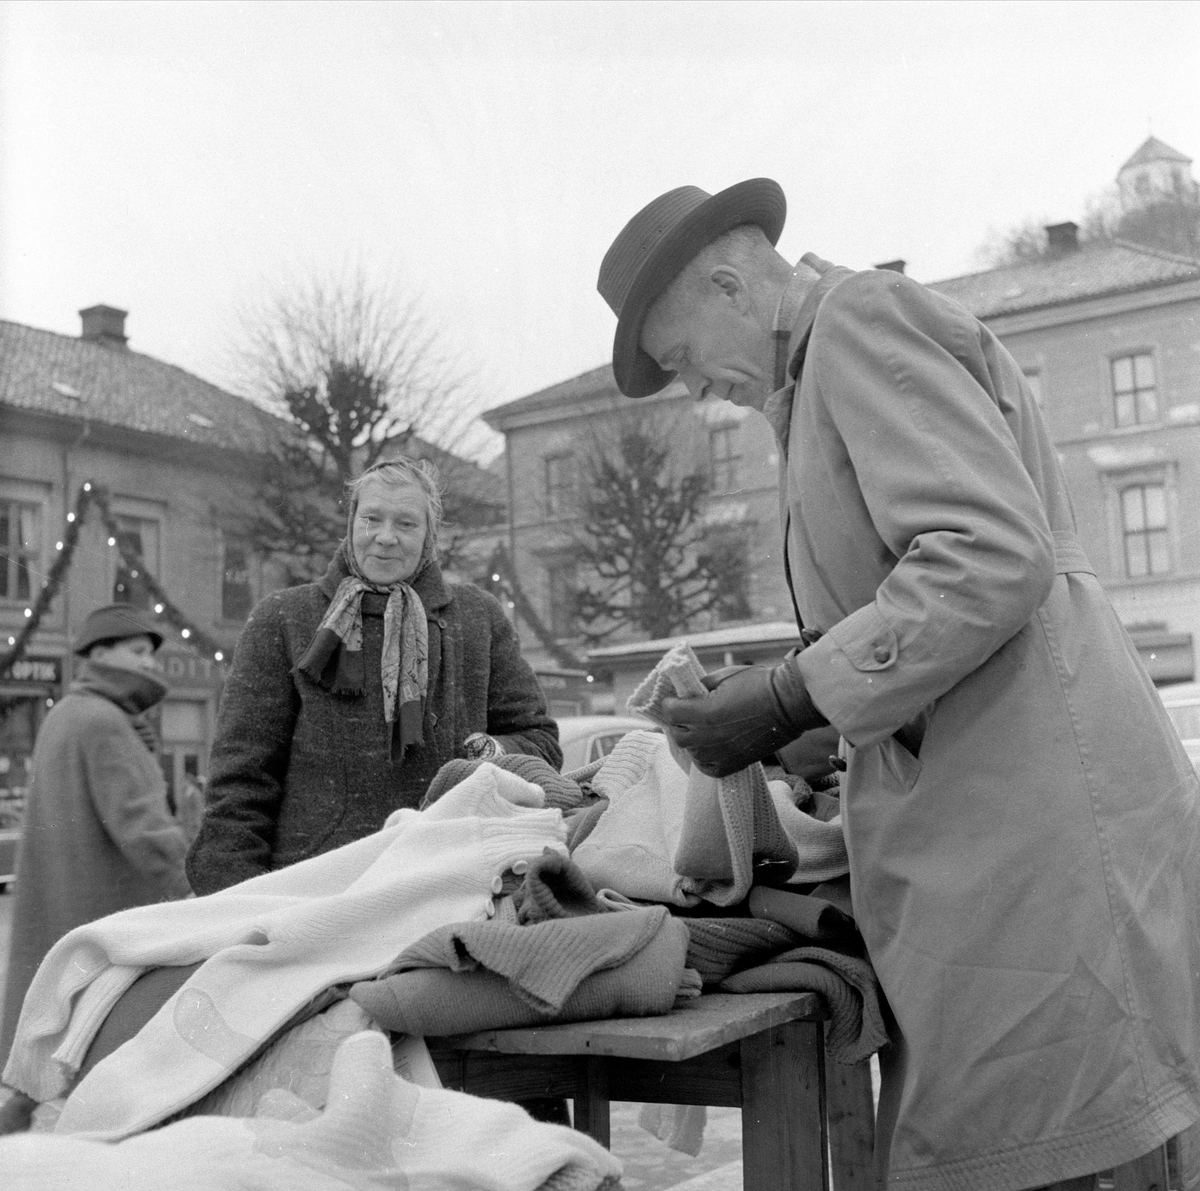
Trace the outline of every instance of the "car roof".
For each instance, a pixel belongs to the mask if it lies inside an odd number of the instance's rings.
[[[1200,700],[1200,682],[1189,682],[1160,687],[1159,694],[1162,701],[1168,706],[1183,703],[1187,703]]]
[[[607,715],[557,717],[560,740],[574,740],[606,731],[617,731],[624,732],[637,729],[654,730],[655,726],[652,721],[640,717]]]

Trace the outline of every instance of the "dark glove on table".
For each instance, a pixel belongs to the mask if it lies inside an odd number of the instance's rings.
[[[708,776],[723,777],[773,755],[775,751],[799,737],[804,731],[829,723],[814,705],[792,657],[772,669],[754,666],[729,667],[705,676],[703,681],[710,693],[701,697],[664,699],[660,710],[672,740],[692,756],[698,768]]]

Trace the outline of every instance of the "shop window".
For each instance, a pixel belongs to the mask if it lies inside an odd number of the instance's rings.
[[[4,695],[0,697],[0,830],[19,827],[32,775],[31,763],[35,740],[45,702],[45,696],[40,695],[24,697]]]
[[[736,491],[739,483],[739,468],[740,460],[738,430],[736,426],[727,425],[715,428],[710,431],[710,466],[713,492],[726,493]]]
[[[41,507],[36,504],[14,501],[0,501],[0,598],[15,601],[28,601],[36,595],[41,564]]]
[[[550,566],[547,570],[550,620],[552,633],[558,638],[573,637],[577,633],[576,606],[577,568],[573,561]]]
[[[1171,570],[1165,486],[1161,484],[1140,484],[1124,488],[1120,494],[1120,501],[1126,573],[1131,579],[1167,573]]]
[[[202,772],[202,763],[207,735],[207,704],[201,701],[168,699],[161,706],[161,742],[160,762],[167,785],[168,803],[174,813],[180,795],[188,781],[198,781]]]
[[[1111,362],[1115,425],[1121,427],[1157,422],[1158,415],[1156,379],[1153,356],[1149,353],[1137,353],[1114,358]]]
[[[150,608],[152,601],[147,580],[147,569],[157,577],[159,563],[159,527],[157,521],[129,516],[117,516],[117,545],[119,549],[112,598],[114,603],[124,603],[140,609]]]
[[[575,462],[572,454],[561,454],[544,458],[544,498],[546,517],[553,517],[569,515],[574,511],[575,495]]]
[[[253,604],[249,565],[249,552],[244,544],[234,538],[226,537],[224,541],[221,598],[222,619],[244,621],[248,615]]]

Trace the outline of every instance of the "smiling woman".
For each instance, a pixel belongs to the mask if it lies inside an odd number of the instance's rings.
[[[375,465],[350,486],[348,532],[322,581],[272,594],[255,608],[240,640],[221,705],[213,749],[207,813],[188,859],[188,877],[201,895],[335,848],[376,831],[396,808],[415,807],[442,763],[466,755],[466,739],[486,733],[501,751],[535,754],[558,767],[563,756],[540,687],[497,600],[477,587],[444,582],[435,557],[442,510],[436,474],[429,464],[403,458]]]

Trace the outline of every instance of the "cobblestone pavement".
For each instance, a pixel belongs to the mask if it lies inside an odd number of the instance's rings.
[[[637,1118],[641,1105],[615,1102],[611,1109],[611,1149],[624,1164],[623,1191],[742,1191],[740,1110],[735,1108],[709,1108],[702,1147],[697,1157],[676,1152],[638,1125]]]

